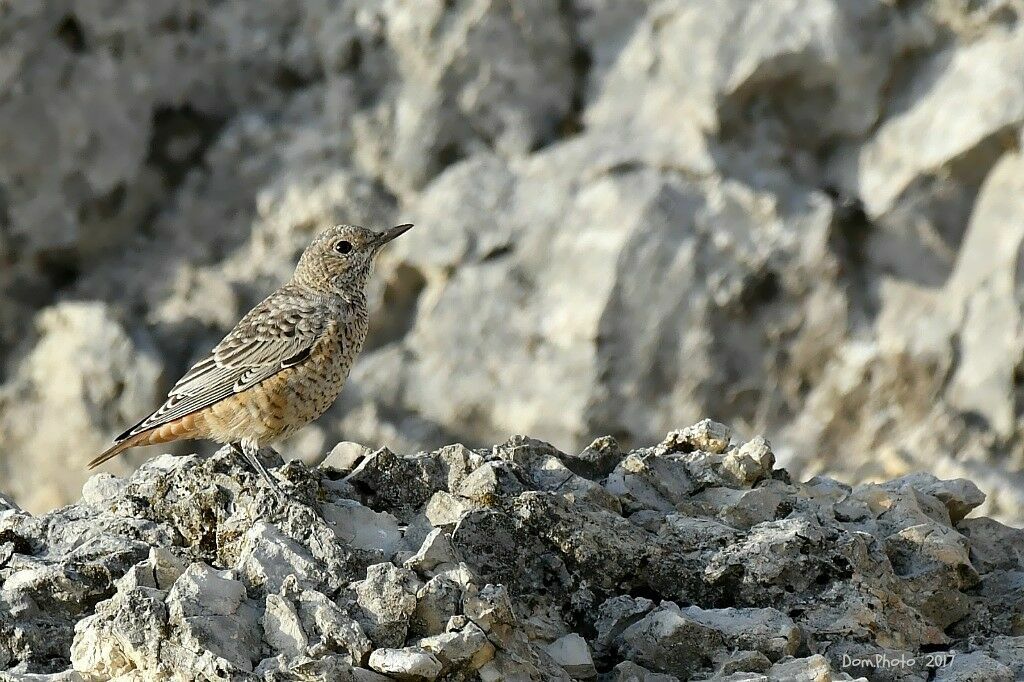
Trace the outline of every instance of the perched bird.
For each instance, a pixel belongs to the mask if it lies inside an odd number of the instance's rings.
[[[248,312],[214,349],[177,381],[161,407],[116,438],[114,445],[88,463],[91,469],[132,447],[189,439],[206,439],[230,445],[280,493],[279,487],[257,456],[260,446],[290,435],[320,416],[335,401],[363,344],[369,326],[365,289],[375,257],[384,245],[412,228],[407,223],[378,234],[362,227],[343,225],[325,230],[305,249],[290,280]]]

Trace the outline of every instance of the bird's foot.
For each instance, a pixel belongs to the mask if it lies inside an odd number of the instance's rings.
[[[241,444],[233,443],[231,445],[232,450],[238,455],[267,482],[279,500],[283,503],[290,501],[296,501],[287,493],[282,489],[277,480],[270,472],[263,463],[260,458],[258,448],[253,444],[242,440]]]

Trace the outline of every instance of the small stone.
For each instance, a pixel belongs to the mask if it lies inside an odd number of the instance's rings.
[[[579,476],[595,481],[605,477],[615,468],[624,456],[617,441],[609,435],[596,439],[580,453],[575,455],[567,455],[564,462],[567,467]]]
[[[619,638],[620,653],[648,668],[686,678],[736,649],[759,651],[774,659],[795,653],[800,641],[800,632],[791,619],[774,609],[703,609],[693,606],[681,609],[672,602],[663,602],[660,607],[626,629]]]
[[[573,679],[590,679],[596,677],[597,673],[590,650],[585,639],[576,633],[570,633],[547,645],[545,649],[554,661],[564,669]]]
[[[595,626],[597,633],[595,640],[595,646],[600,650],[609,649],[624,630],[641,619],[654,609],[655,605],[652,600],[641,597],[637,598],[625,595],[621,595],[608,599],[600,605]]]
[[[402,540],[402,533],[396,518],[388,512],[377,512],[354,500],[337,499],[330,503],[320,504],[321,513],[339,539],[353,548],[380,551],[384,558],[390,558],[398,549]]]
[[[152,569],[156,588],[163,590],[169,590],[188,566],[187,562],[173,553],[167,547],[152,547],[147,562]]]
[[[362,667],[353,669],[353,676],[356,682],[393,682],[394,678],[376,672]]]
[[[625,661],[616,665],[611,674],[610,682],[679,682],[679,678],[673,675],[653,672],[631,661]]]
[[[309,642],[307,636],[303,630],[299,615],[289,600],[279,595],[273,594],[267,596],[265,609],[262,623],[266,642],[273,648],[289,658],[293,658],[305,652]]]
[[[763,673],[771,667],[772,663],[768,657],[757,651],[735,651],[727,654],[716,661],[717,665],[716,674],[723,677],[737,673]]]
[[[507,589],[501,585],[489,585],[484,587],[474,594],[466,595],[463,605],[465,615],[482,629],[487,632],[495,632],[504,627],[514,624],[516,620]]]
[[[668,452],[684,452],[701,451],[714,454],[720,454],[725,453],[729,446],[732,436],[731,430],[727,426],[709,419],[705,419],[695,424],[678,431],[672,431],[662,442],[659,447]]]
[[[770,476],[775,463],[775,457],[767,440],[762,436],[758,436],[739,447],[725,454],[722,460],[722,468],[727,473],[742,487],[749,487],[761,480]]]
[[[117,583],[118,589],[126,591],[139,587],[144,587],[165,590],[169,589],[188,566],[187,562],[181,559],[164,547],[152,547],[146,560],[135,565],[119,579]]]
[[[428,456],[400,457],[386,448],[381,448],[361,460],[357,466],[343,479],[364,493],[366,503],[375,509],[386,508],[402,522],[407,522],[418,508],[438,489],[443,487],[443,466]]]
[[[365,579],[355,584],[357,600],[361,613],[359,620],[364,629],[374,643],[383,647],[397,647],[405,641],[410,619],[417,606],[416,594],[423,585],[413,572],[387,563],[370,565]]]
[[[664,456],[654,449],[633,451],[623,459],[609,476],[605,485],[608,491],[620,498],[623,510],[633,511],[647,509],[670,513],[676,511],[676,505],[688,501],[694,488],[685,463],[677,458]]]
[[[1015,679],[1019,679],[1009,667],[981,652],[956,653],[947,664],[938,668],[934,678],[935,682],[974,682],[982,680],[986,682],[1011,682]]]
[[[374,646],[361,626],[336,604],[320,592],[305,590],[298,594],[295,600],[304,630],[316,648],[347,652],[350,661],[355,665],[363,665]],[[320,638],[318,642],[313,642],[314,637]]]
[[[417,593],[417,604],[410,620],[410,631],[420,636],[433,635],[444,631],[450,619],[460,611],[462,600],[462,587],[448,578],[440,575],[431,578]]]
[[[371,449],[358,443],[347,441],[342,441],[335,446],[319,465],[320,468],[342,474],[347,474],[354,470],[363,459],[372,453]]]
[[[455,668],[471,671],[478,669],[494,658],[495,649],[483,631],[475,624],[468,620],[458,628],[449,628],[446,632],[420,639],[415,645],[435,655],[442,663],[446,671]]]
[[[260,639],[256,608],[248,602],[245,586],[232,578],[230,571],[218,571],[200,563],[193,563],[175,582],[167,598],[168,621],[180,634],[180,642],[195,652],[209,651],[243,671],[249,672],[258,658]]]
[[[125,480],[105,472],[101,472],[90,477],[83,486],[82,491],[83,501],[92,506],[99,508],[107,507],[119,496],[126,484]]]
[[[480,506],[489,507],[495,506],[499,500],[513,496],[526,489],[515,474],[510,463],[499,461],[493,461],[484,463],[463,480],[458,489],[457,494]]]
[[[952,523],[956,524],[964,518],[974,509],[984,503],[986,497],[973,482],[962,478],[947,480],[943,480],[924,472],[917,472],[884,484],[884,487],[898,490],[908,486],[939,499],[946,507]]]
[[[236,566],[249,585],[262,589],[268,593],[279,593],[286,578],[293,577],[297,578],[300,585],[314,587],[320,584],[319,571],[315,562],[308,550],[282,533],[276,526],[261,521],[256,523],[246,532],[239,553],[239,557]]]
[[[425,515],[432,526],[442,528],[451,531],[464,514],[478,508],[478,506],[463,498],[444,491],[437,491],[427,503],[424,510]]]
[[[414,555],[402,563],[407,568],[422,572],[432,571],[442,564],[453,564],[458,562],[455,549],[452,545],[450,537],[440,528],[435,528],[427,535],[420,548]]]
[[[392,677],[403,682],[419,682],[435,680],[440,674],[442,670],[442,664],[434,655],[427,651],[418,647],[408,647],[399,649],[386,648],[374,650],[370,655],[369,665],[373,670]]]
[[[849,675],[836,671],[825,657],[819,654],[803,658],[793,659],[774,664],[767,672],[768,679],[774,681],[815,682],[821,680],[854,680]]]

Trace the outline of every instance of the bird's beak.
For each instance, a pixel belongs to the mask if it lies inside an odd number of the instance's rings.
[[[400,236],[412,228],[414,224],[404,224],[389,229],[379,235],[374,244],[374,248],[378,248]]]

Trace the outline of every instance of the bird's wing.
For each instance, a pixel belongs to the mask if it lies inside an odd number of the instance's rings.
[[[234,394],[241,392],[304,360],[327,328],[327,319],[315,303],[295,293],[280,290],[263,301],[247,314],[208,356],[193,365],[168,393],[167,399],[161,407],[117,438],[118,442],[200,410]]]

